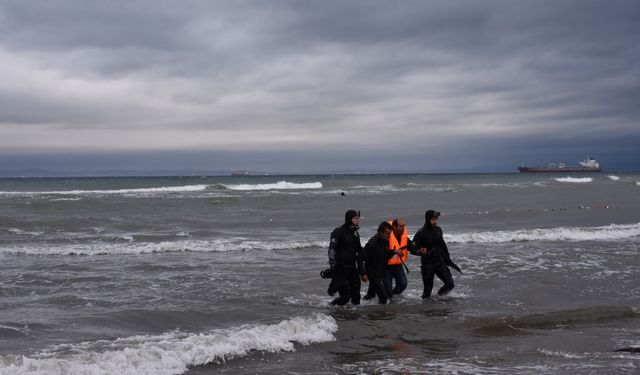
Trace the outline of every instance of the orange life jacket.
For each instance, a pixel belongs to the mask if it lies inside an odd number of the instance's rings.
[[[397,255],[395,255],[388,260],[388,265],[398,265],[403,263],[401,262],[406,262],[408,258],[408,251],[406,247],[409,242],[408,237],[408,233],[406,227],[405,227],[403,232],[399,243],[394,233],[392,231],[389,241],[389,250],[400,249],[405,246],[405,248],[401,250],[403,254],[401,258]],[[392,220],[388,222],[392,225]]]

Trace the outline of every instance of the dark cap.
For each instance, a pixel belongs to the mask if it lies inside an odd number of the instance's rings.
[[[345,212],[345,223],[351,224],[352,223],[352,219],[357,216],[360,216],[359,211],[358,211],[351,209]]]

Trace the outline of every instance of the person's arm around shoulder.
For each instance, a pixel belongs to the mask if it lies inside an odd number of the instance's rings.
[[[427,249],[421,244],[422,240],[421,240],[423,232],[423,228],[422,228],[414,235],[413,240],[410,245],[409,250],[413,255],[419,256],[423,256],[427,254]]]

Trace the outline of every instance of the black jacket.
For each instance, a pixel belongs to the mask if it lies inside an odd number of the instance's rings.
[[[385,241],[376,234],[368,241],[364,248],[363,255],[365,271],[368,277],[373,278],[382,279],[387,271],[387,262],[395,253],[388,250],[388,241]]]
[[[451,266],[455,265],[450,258],[448,248],[443,238],[443,234],[441,228],[438,226],[431,226],[428,222],[416,233],[413,239],[413,246],[410,250],[412,254],[421,256],[421,265],[427,265],[436,266],[444,264]],[[420,248],[426,248],[428,252],[424,255],[419,253]]]
[[[348,224],[346,223],[332,231],[328,253],[330,266],[347,267],[357,267],[360,274],[364,274],[364,269],[362,263],[362,248],[358,231]]]

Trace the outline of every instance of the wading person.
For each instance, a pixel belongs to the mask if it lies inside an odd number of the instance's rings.
[[[394,295],[400,294],[407,288],[407,280],[404,268],[408,257],[409,247],[412,243],[409,239],[405,221],[401,218],[397,218],[390,222],[392,229],[392,233],[389,239],[389,251],[400,250],[401,254],[394,254],[388,261],[388,271],[386,283],[391,287],[394,280],[395,281],[395,285],[392,290]]]
[[[362,248],[358,231],[359,227],[360,217],[359,212],[352,210],[348,210],[345,214],[345,221],[343,225],[333,230],[331,234],[328,255],[330,267],[334,270],[332,275],[332,279],[328,291],[331,296],[337,291],[339,296],[332,301],[330,305],[346,305],[350,300],[352,304],[356,305],[360,303],[360,292],[361,280],[366,281],[364,274],[364,269],[362,263]]]
[[[453,279],[450,271],[448,265],[461,273],[461,269],[451,260],[447,246],[443,238],[443,234],[441,229],[438,225],[440,213],[433,210],[428,210],[425,214],[425,225],[414,235],[412,254],[417,255],[421,257],[421,271],[424,288],[422,298],[429,298],[433,287],[433,279],[435,274],[445,284],[437,291],[438,295],[444,295],[451,291],[454,287]]]
[[[378,296],[379,303],[384,304],[392,297],[391,285],[386,282],[388,273],[388,269],[387,265],[388,259],[395,255],[403,254],[399,250],[389,251],[389,239],[392,234],[392,225],[387,222],[382,222],[379,226],[376,234],[370,238],[364,248],[363,256],[366,275],[370,284],[370,288],[373,293]]]

